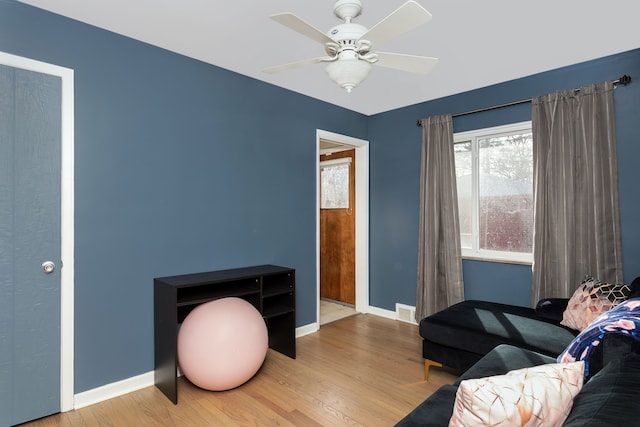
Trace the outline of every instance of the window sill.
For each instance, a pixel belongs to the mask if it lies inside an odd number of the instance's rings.
[[[477,255],[473,255],[463,254],[462,257],[463,260],[468,260],[490,262],[501,263],[523,265],[527,265],[531,266],[534,262],[532,260],[522,259],[512,259],[500,257]]]

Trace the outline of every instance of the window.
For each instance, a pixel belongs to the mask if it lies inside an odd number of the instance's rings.
[[[321,209],[349,209],[349,193],[350,171],[351,157],[346,158],[342,158],[320,162],[321,178]]]
[[[532,263],[533,227],[533,154],[531,122],[525,122],[516,124],[454,134],[454,144],[462,253],[463,257],[511,262]]]

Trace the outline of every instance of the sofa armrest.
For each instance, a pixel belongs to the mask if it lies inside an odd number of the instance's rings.
[[[537,304],[535,308],[536,315],[544,319],[560,322],[562,320],[564,311],[566,310],[569,300],[568,298],[545,298],[540,300]]]

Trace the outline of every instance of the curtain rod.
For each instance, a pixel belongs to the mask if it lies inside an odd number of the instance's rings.
[[[532,98],[502,104],[494,106],[486,107],[460,113],[452,114],[452,117],[457,117],[488,111],[522,104],[527,103],[532,101]],[[631,77],[625,74],[621,77],[617,79],[612,81],[614,87],[621,85],[628,85],[631,81]],[[421,126],[421,120],[417,120],[416,123],[417,126]]]

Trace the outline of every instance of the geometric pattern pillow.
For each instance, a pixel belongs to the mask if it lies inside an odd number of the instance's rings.
[[[614,284],[604,283],[592,277],[587,276],[576,290],[570,299],[566,309],[563,314],[563,319],[560,323],[565,326],[581,331],[584,329],[596,318],[627,299],[630,292],[630,286],[623,284]]]
[[[504,375],[475,379],[465,380],[460,383],[456,396],[453,414],[448,427],[498,426],[503,427],[511,426],[542,427],[560,426],[567,417],[571,409],[574,398],[582,389],[584,361],[567,363],[542,365],[511,371]]]

